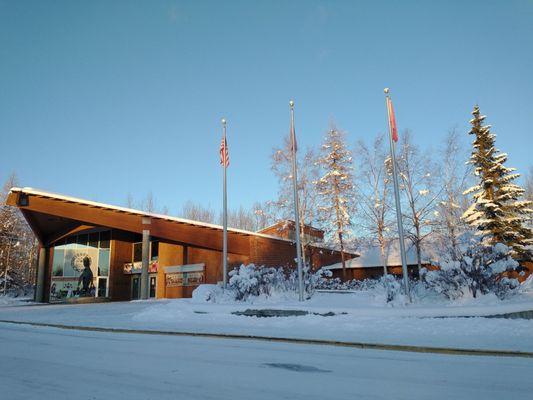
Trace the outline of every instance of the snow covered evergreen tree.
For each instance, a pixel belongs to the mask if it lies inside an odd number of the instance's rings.
[[[533,166],[530,166],[528,172],[525,177],[525,193],[524,195],[527,200],[532,201],[533,201]]]
[[[514,173],[515,168],[506,167],[507,154],[501,152],[495,148],[495,139],[496,135],[490,132],[490,125],[483,125],[485,118],[480,112],[479,108],[476,104],[472,113],[473,117],[470,122],[472,126],[470,134],[475,136],[472,153],[469,163],[473,165],[475,175],[479,182],[464,193],[467,194],[472,193],[474,202],[463,215],[463,219],[477,230],[477,234],[481,236],[482,242],[485,246],[492,246],[498,243],[502,243],[512,249],[512,256],[516,259],[531,259],[531,249],[527,247],[533,243],[532,231],[522,223],[532,215],[531,201],[521,199],[524,192],[522,188],[512,182],[519,177],[519,173]]]
[[[323,174],[321,178],[316,181],[316,185],[320,201],[318,209],[320,219],[323,223],[326,231],[334,242],[338,243],[341,254],[343,278],[346,278],[345,257],[344,251],[346,241],[350,233],[351,220],[354,204],[352,200],[354,187],[353,178],[352,155],[345,142],[345,134],[333,126],[327,133],[321,149],[321,155],[316,163],[321,167]]]

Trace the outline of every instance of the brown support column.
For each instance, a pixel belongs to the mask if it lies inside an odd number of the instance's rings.
[[[47,249],[41,246],[40,245],[39,250],[37,271],[35,294],[34,298],[36,302],[44,302],[44,284],[46,268],[47,263],[46,262],[46,255]]]
[[[142,262],[141,283],[140,287],[141,293],[141,299],[145,300],[149,298],[149,279],[148,268],[150,257],[150,229],[151,219],[148,217],[142,217],[143,230],[142,235]]]

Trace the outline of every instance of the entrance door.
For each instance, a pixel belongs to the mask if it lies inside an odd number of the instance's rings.
[[[131,298],[132,300],[136,300],[140,299],[140,276],[136,275],[133,275],[132,278],[132,287]]]
[[[98,278],[97,295],[97,297],[106,297],[107,295],[107,278],[100,278],[102,277]]]

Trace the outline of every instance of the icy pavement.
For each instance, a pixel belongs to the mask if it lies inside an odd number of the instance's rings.
[[[533,351],[533,320],[519,319],[483,318],[479,316],[507,313],[533,309],[533,299],[526,297],[518,297],[511,301],[502,302],[489,298],[473,301],[443,305],[430,303],[406,306],[388,307],[371,301],[358,294],[334,294],[318,293],[311,300],[304,303],[285,299],[271,299],[267,301],[251,303],[230,303],[214,304],[191,299],[73,305],[59,305],[16,307],[0,307],[0,320],[28,321],[46,323],[118,328],[230,334],[347,341],[371,343],[495,350]],[[296,309],[311,311],[310,315],[272,318],[262,318],[231,314],[237,311],[251,309]],[[335,312],[335,316],[321,316],[314,313],[322,313]],[[478,316],[473,318],[464,318],[460,316]]]
[[[497,357],[456,356],[404,353],[391,351],[361,350],[329,346],[319,346],[218,339],[72,331],[5,324],[0,323],[0,343],[10,343],[1,349],[0,382],[3,398],[12,400],[69,399],[159,399],[271,400],[276,399],[334,400],[373,399],[527,399],[533,391],[533,381],[524,378],[533,374],[532,359]],[[110,317],[103,304],[97,306],[69,307],[79,312],[99,309]],[[65,317],[61,308],[49,307]],[[131,313],[135,308],[130,304],[124,304]],[[45,307],[32,307],[41,310]]]

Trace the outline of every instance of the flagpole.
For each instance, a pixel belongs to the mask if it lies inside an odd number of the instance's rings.
[[[391,124],[391,101],[388,88],[384,88],[384,92],[386,95],[386,104],[388,117],[389,135],[390,148],[393,177],[395,198],[397,222],[399,235],[400,253],[401,257],[404,288],[405,293],[410,303],[411,299],[406,257],[405,249],[404,236],[399,188],[397,170],[395,151],[395,142],[393,139],[393,130]]]
[[[223,166],[223,289],[225,290],[227,287],[227,164],[226,159],[224,159]],[[226,130],[226,121],[223,117],[221,121],[223,128],[223,139],[225,148],[224,149],[225,155],[227,151]]]
[[[294,120],[294,103],[292,100],[289,102],[290,108],[291,119],[290,128],[292,161],[293,200],[294,204],[294,212],[296,240],[298,283],[299,301],[304,301],[304,294],[303,275],[300,233],[299,203],[298,200],[297,175],[296,150],[296,142]]]

